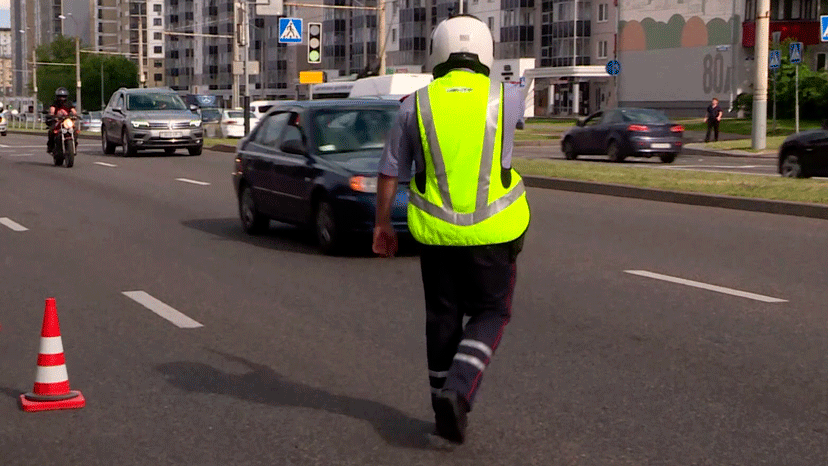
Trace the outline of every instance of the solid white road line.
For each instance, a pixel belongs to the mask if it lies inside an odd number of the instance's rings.
[[[205,182],[187,179],[185,178],[176,178],[176,181],[179,181],[198,185],[203,186],[207,186],[211,184],[209,182]]]
[[[153,297],[144,291],[129,291],[121,293],[132,299],[158,315],[168,320],[180,328],[195,328],[202,327],[203,325]]]
[[[641,270],[625,270],[624,272],[631,274],[685,285],[722,293],[769,303],[774,303],[787,302],[787,300],[780,299],[761,295],[709,284],[660,274]]]
[[[25,157],[33,155],[34,154],[6,154],[7,156],[14,157]]]
[[[95,164],[108,167],[117,167],[117,165],[104,162],[94,162],[94,164]]]
[[[0,224],[5,226],[14,231],[22,232],[29,229],[21,225],[6,217],[2,217],[0,220]]]

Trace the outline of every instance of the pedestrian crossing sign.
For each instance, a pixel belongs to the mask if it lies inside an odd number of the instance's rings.
[[[779,50],[770,50],[769,53],[769,69],[779,69],[781,62],[781,54]]]
[[[828,15],[823,15],[820,17],[821,21],[821,41],[826,42],[828,42]]]
[[[802,51],[802,42],[794,42],[790,44],[790,62],[793,64],[797,64],[801,63]]]
[[[278,43],[302,43],[302,26],[303,20],[300,18],[279,18],[279,30]]]

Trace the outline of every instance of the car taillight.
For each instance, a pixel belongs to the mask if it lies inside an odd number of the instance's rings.
[[[629,125],[627,129],[630,131],[648,131],[649,129],[648,127],[644,125],[640,125],[632,124],[633,125]]]
[[[671,131],[674,132],[684,132],[684,127],[679,125],[671,127]]]
[[[234,120],[228,120],[227,119],[226,124],[236,124],[238,123]]]

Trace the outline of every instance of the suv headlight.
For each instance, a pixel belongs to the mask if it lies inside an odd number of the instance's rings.
[[[135,128],[149,128],[149,123],[148,121],[140,120],[133,120],[132,122],[131,120],[131,125]]]
[[[200,127],[202,123],[202,121],[200,120],[191,120],[190,122],[190,126],[193,127]]]

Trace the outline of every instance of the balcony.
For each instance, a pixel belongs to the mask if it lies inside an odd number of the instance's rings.
[[[790,20],[786,21],[770,21],[770,28],[771,38],[773,32],[780,31],[781,33],[780,42],[788,38],[794,38],[806,45],[815,45],[820,43],[820,25],[819,21],[809,20]],[[754,47],[755,41],[755,22],[743,22],[742,45],[745,47]]]

